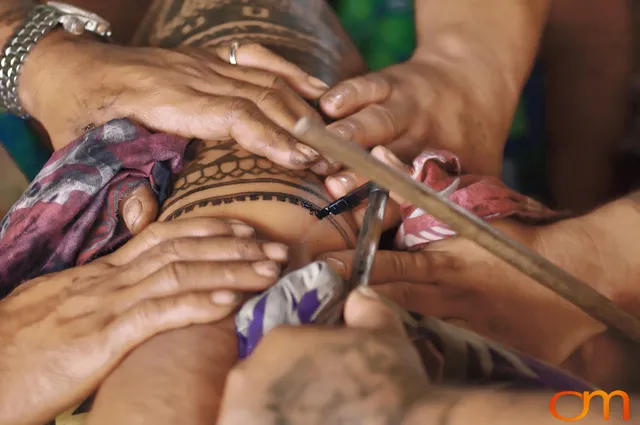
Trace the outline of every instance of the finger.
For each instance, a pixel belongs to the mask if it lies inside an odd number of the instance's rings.
[[[377,294],[391,301],[407,311],[413,312],[438,318],[448,318],[465,313],[469,307],[469,303],[460,299],[448,297],[443,294],[443,285],[441,281],[436,285],[405,282],[394,282],[392,283],[376,284],[374,288]]]
[[[368,181],[360,177],[351,171],[344,171],[332,175],[325,180],[325,185],[329,194],[333,199],[337,199],[366,183]],[[399,205],[394,200],[389,200],[385,212],[383,223],[383,229],[387,230],[398,224],[401,218]],[[361,226],[366,211],[367,201],[355,207],[351,212],[358,226]]]
[[[288,247],[282,244],[248,239],[228,237],[201,237],[197,238],[190,238],[172,239],[157,246],[139,256],[137,260],[121,271],[122,278],[112,284],[120,287],[132,285],[173,263],[190,262],[222,262],[245,261],[253,262],[267,260],[275,261],[280,264],[284,263],[288,260],[289,252]]]
[[[317,119],[322,120],[321,115],[290,86],[285,78],[277,72],[269,72],[264,70],[242,66],[234,66],[226,63],[220,64],[219,62],[211,68],[218,74],[236,81],[248,83],[254,86],[269,89],[278,92],[286,102],[287,106],[296,114],[298,118],[305,116],[311,116]],[[234,91],[238,84],[228,85],[231,92],[220,92],[221,95],[234,95]],[[221,89],[219,83],[215,88],[215,93]]]
[[[344,312],[346,326],[357,328],[405,336],[407,335],[403,321],[399,314],[392,308],[383,302],[373,289],[369,287],[361,286],[351,293],[347,299]]]
[[[311,116],[321,121],[320,116],[311,106],[298,96],[281,80],[275,76],[268,86],[257,85],[247,82],[235,80],[232,84],[227,83],[222,86],[219,81],[211,81],[199,79],[191,83],[192,88],[203,93],[219,96],[238,97],[249,100],[254,103],[267,118],[284,129],[291,129],[299,119],[305,116]],[[250,72],[258,72],[260,71],[248,70]]]
[[[347,140],[351,140],[366,148],[378,145],[384,145],[398,138],[406,132],[414,116],[401,102],[394,102],[388,101],[380,104],[376,103],[365,106],[362,110],[339,121],[332,123],[329,127],[341,135],[341,137]]]
[[[400,281],[425,284],[432,284],[437,282],[440,275],[447,270],[459,266],[455,258],[444,252],[428,251],[406,252],[381,250],[377,252],[370,279],[370,284],[376,284]],[[325,261],[339,274],[346,279],[351,275],[354,251],[339,251],[320,255],[317,259]]]
[[[323,95],[320,99],[321,108],[328,116],[336,118],[340,118],[353,113],[372,103],[382,102],[390,96],[392,91],[392,82],[387,75],[380,73],[374,73],[344,81],[338,84]]]
[[[150,225],[140,234],[124,245],[115,252],[103,258],[103,261],[115,266],[123,265],[135,259],[144,252],[148,251],[154,247],[173,239],[224,236],[251,237],[255,236],[255,230],[246,224],[236,220],[226,220],[211,218],[199,217],[169,222],[157,222]]]
[[[389,149],[383,146],[377,146],[371,150],[371,155],[383,163],[391,167],[410,175],[413,174],[412,170],[409,166],[404,163]],[[395,192],[390,192],[390,198],[394,200],[397,204],[401,204],[405,203],[405,200]]]
[[[127,195],[125,199],[121,200],[119,207],[119,213],[128,229],[133,235],[137,234],[156,219],[158,212],[158,204],[156,195],[148,184],[145,184],[140,186]]]
[[[425,150],[425,140],[421,140],[407,134],[404,134],[393,141],[384,145],[384,147],[394,154],[403,164],[412,164],[413,160]]]
[[[149,300],[137,304],[123,314],[114,317],[112,321],[107,324],[102,333],[104,347],[108,349],[112,355],[112,362],[117,362],[132,349],[153,336],[160,333],[196,324],[203,324],[218,321],[226,317],[232,313],[242,300],[242,296],[235,292],[226,290],[221,291],[198,293],[181,294],[173,297]]]
[[[272,260],[253,262],[187,262],[171,263],[152,274],[138,283],[127,287],[111,296],[106,303],[114,311],[119,312],[127,310],[136,304],[149,299],[168,297],[189,292],[213,291],[227,289],[237,292],[262,291],[275,282],[280,274],[280,264]]]
[[[247,44],[240,44],[236,50],[236,58],[238,65],[246,66],[261,69],[277,75],[284,80],[299,93],[309,98],[317,98],[327,91],[328,85],[319,79],[312,76],[293,63],[285,59],[259,44],[249,43]],[[217,49],[216,52],[223,61],[228,62],[230,55],[230,46],[225,46]]]

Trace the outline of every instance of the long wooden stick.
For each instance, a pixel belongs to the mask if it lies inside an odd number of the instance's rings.
[[[406,200],[448,225],[460,235],[476,243],[541,284],[552,290],[597,320],[610,327],[616,329],[633,341],[640,343],[640,320],[619,308],[608,299],[594,289],[530,249],[508,237],[504,234],[428,187],[413,180],[410,176],[375,159],[365,150],[353,143],[343,140],[326,130],[323,124],[306,117],[297,122],[293,132],[301,141],[329,157],[338,159],[344,164],[360,175],[370,179],[382,187],[396,193]]]

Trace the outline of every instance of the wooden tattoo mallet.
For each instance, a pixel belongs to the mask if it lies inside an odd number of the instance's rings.
[[[361,176],[371,180],[380,186],[399,195],[408,202],[422,209],[448,225],[461,236],[473,241],[544,286],[550,289],[602,323],[618,331],[634,342],[640,343],[640,320],[619,308],[608,299],[591,287],[530,249],[511,239],[506,235],[436,192],[430,188],[414,180],[408,175],[385,164],[372,157],[369,152],[354,143],[343,140],[327,130],[321,122],[306,117],[299,120],[293,130],[294,135],[301,141],[328,157],[335,158]]]

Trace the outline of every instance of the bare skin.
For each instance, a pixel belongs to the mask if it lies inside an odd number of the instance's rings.
[[[347,215],[320,221],[310,212],[330,201],[321,178],[310,171],[287,170],[258,155],[250,153],[233,140],[209,140],[192,143],[185,168],[176,179],[173,193],[162,208],[160,220],[180,220],[191,217],[224,217],[242,220],[256,229],[258,237],[290,245],[289,268],[309,263],[319,253],[353,247],[356,235],[354,222]],[[153,339],[133,352],[103,383],[87,420],[90,425],[111,424],[115,422],[146,424],[200,423],[209,425],[215,421],[227,374],[237,359],[235,332],[232,319],[214,326],[194,326],[179,332],[170,332]],[[354,57],[343,61],[326,52],[331,48],[318,40],[342,40],[345,34],[335,30],[336,20],[320,1],[314,5],[319,8],[315,15],[304,15],[320,21],[311,24],[302,22],[294,3],[262,1],[249,11],[254,15],[271,14],[282,26],[294,28],[293,32],[273,46],[292,60],[330,82],[353,72]],[[221,7],[217,1],[201,2],[202,7],[212,10],[190,10],[194,3],[162,0],[155,3],[136,41],[172,46],[183,43],[204,43],[207,47],[230,41],[225,31],[236,26],[242,28],[249,17],[243,16],[243,7]],[[209,25],[190,33],[175,23],[185,24],[195,12],[210,19]],[[255,35],[256,40],[267,39],[280,30],[266,18],[257,18],[261,26]],[[328,32],[323,36],[299,36],[319,29]],[[338,55],[351,48],[345,38]],[[242,62],[243,54],[239,49],[238,60]],[[282,22],[277,19],[291,15]]]
[[[511,391],[495,388],[449,388],[430,385],[419,356],[406,334],[400,318],[373,293],[360,289],[350,295],[345,308],[346,327],[339,329],[304,327],[282,327],[268,335],[250,358],[237,365],[229,376],[219,425],[333,425],[344,424],[443,425],[492,424],[553,425],[559,422],[549,410],[554,391]],[[557,413],[569,418],[579,415],[583,403],[576,397],[559,397],[555,405]],[[579,421],[590,425],[603,424],[603,403],[594,397],[587,415]],[[621,397],[612,397],[609,423],[626,424]],[[638,403],[634,393],[629,393],[630,417],[634,416]]]

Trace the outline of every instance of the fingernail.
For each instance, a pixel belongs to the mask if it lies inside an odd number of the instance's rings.
[[[228,218],[225,218],[224,220],[229,223],[234,224],[246,224],[245,222],[240,220]]]
[[[230,226],[234,234],[235,235],[239,237],[251,237],[255,236],[255,230],[251,227],[245,224],[231,224]]]
[[[295,148],[309,159],[312,160],[317,158],[321,155],[318,152],[308,146],[301,143],[297,143]]]
[[[356,289],[360,294],[367,298],[374,300],[380,300],[380,298],[378,295],[371,287],[363,285],[359,285]]]
[[[339,91],[339,92],[332,94],[328,96],[326,102],[328,102],[335,110],[339,110],[343,105],[345,101],[346,95],[347,94],[343,91]]]
[[[240,294],[231,291],[225,290],[217,291],[211,294],[211,299],[214,304],[221,305],[226,305],[224,306],[236,304],[241,298]]]
[[[331,178],[337,180],[345,194],[357,188],[357,183],[354,175],[348,173],[344,173]]]
[[[262,248],[267,257],[273,260],[280,261],[286,261],[288,258],[289,249],[288,246],[278,243],[265,243]]]
[[[329,129],[329,130],[333,132],[343,139],[349,141],[353,139],[353,132],[351,128],[346,124],[340,124],[333,127]]]
[[[325,90],[329,89],[329,87],[326,83],[319,79],[315,77],[311,76],[308,77],[308,82],[315,88],[319,89],[320,90]]]
[[[125,222],[130,231],[134,230],[136,223],[140,216],[142,211],[142,204],[140,200],[134,197],[128,200],[125,205],[123,210],[123,214]]]
[[[346,273],[346,267],[345,263],[340,260],[333,258],[325,258],[324,261],[337,273],[342,276]]]
[[[393,164],[399,167],[405,167],[406,165],[394,154],[388,149],[384,147],[380,147],[383,151],[384,157]]]
[[[280,268],[278,264],[274,261],[263,261],[259,262],[253,263],[253,267],[256,273],[261,276],[266,277],[272,278],[277,276],[280,272]]]

